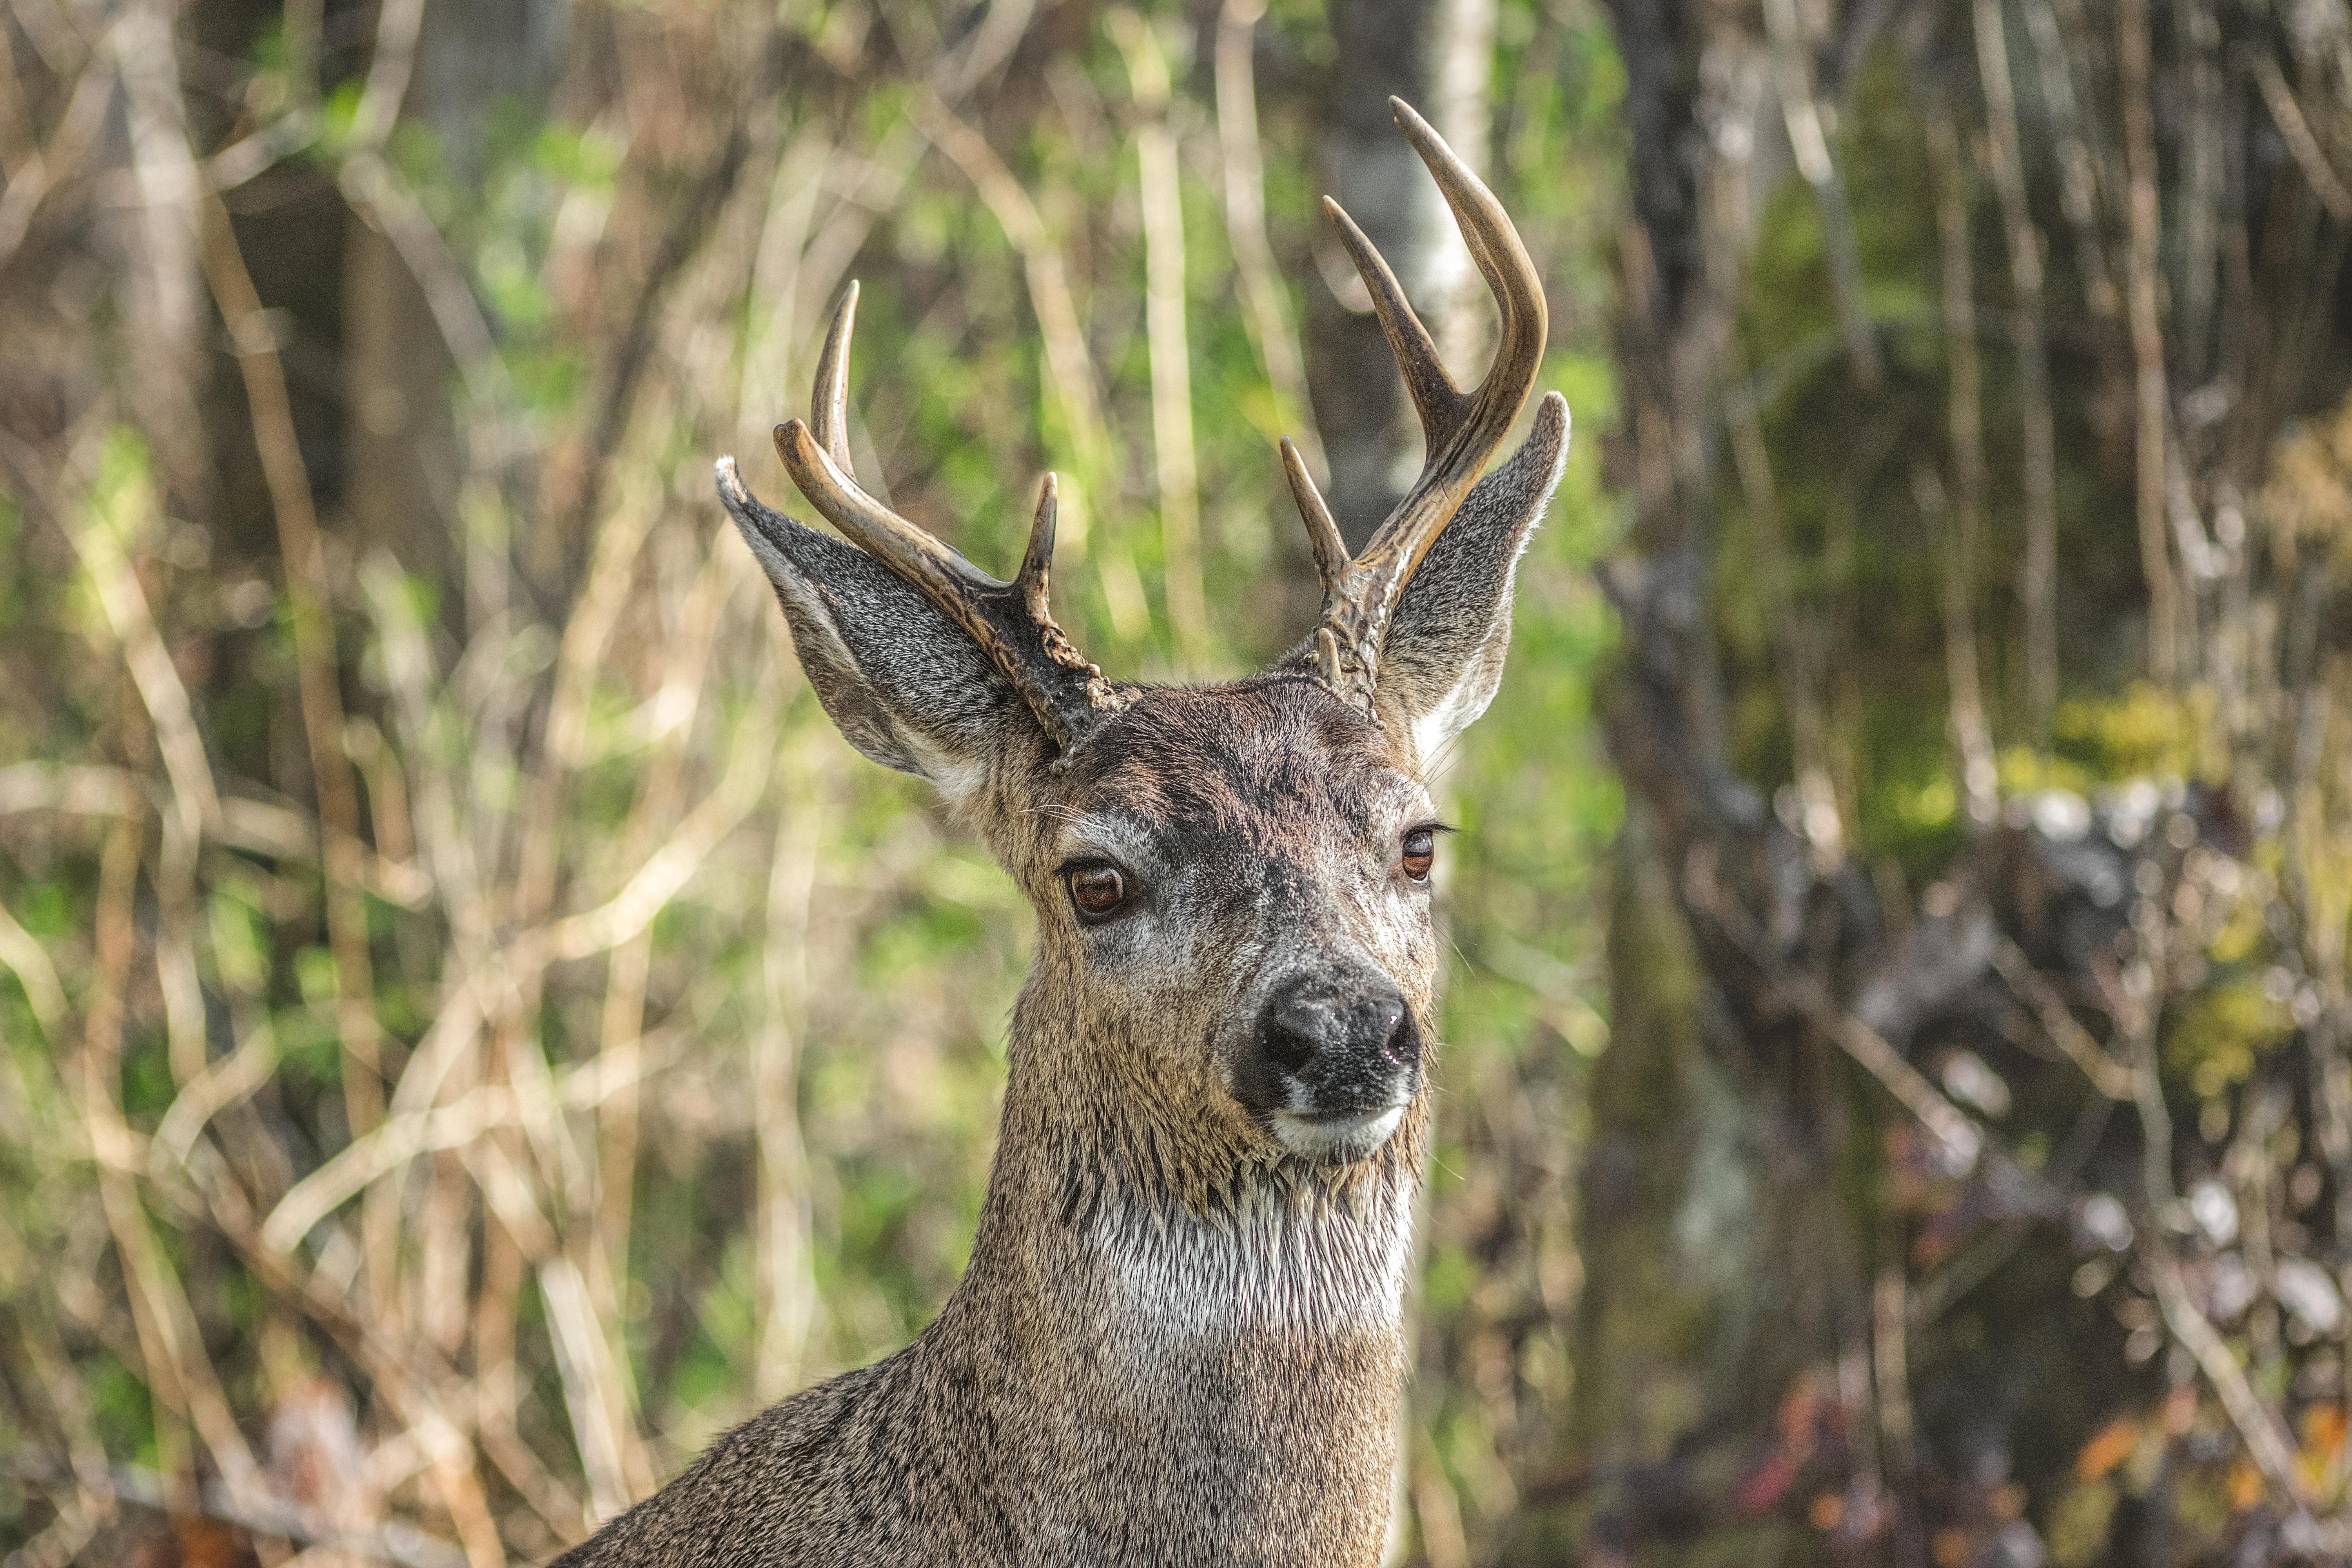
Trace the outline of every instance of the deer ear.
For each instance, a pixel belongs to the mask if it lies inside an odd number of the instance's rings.
[[[923,594],[863,552],[764,507],[743,488],[730,460],[719,464],[718,488],[722,502],[775,589],[804,673],[845,740],[876,763],[929,779],[954,806],[965,803],[983,785],[995,761],[1012,745],[1034,740],[1041,729],[1028,705],[970,637]]]
[[[1528,439],[1510,459],[1477,483],[1411,576],[1381,649],[1376,702],[1384,718],[1411,729],[1419,756],[1429,760],[1485,711],[1499,684],[1508,646],[1516,567],[1561,476],[1570,434],[1569,409],[1559,394],[1552,391],[1539,401]]]

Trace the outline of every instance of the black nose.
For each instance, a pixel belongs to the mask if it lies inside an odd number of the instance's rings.
[[[1359,1091],[1368,1103],[1384,1103],[1393,1096],[1397,1076],[1418,1068],[1423,1048],[1412,1011],[1396,989],[1381,980],[1349,984],[1300,976],[1277,989],[1262,1010],[1255,1037],[1263,1066],[1342,1104]]]

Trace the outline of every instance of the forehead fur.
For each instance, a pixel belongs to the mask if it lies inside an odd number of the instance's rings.
[[[1360,828],[1372,826],[1372,815],[1414,787],[1382,730],[1309,679],[1276,676],[1219,688],[1151,689],[1087,742],[1072,767],[1066,804],[1079,811],[1108,809],[1194,829],[1277,835],[1304,819],[1338,814]]]

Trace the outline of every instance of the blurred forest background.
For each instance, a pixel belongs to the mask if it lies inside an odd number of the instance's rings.
[[[1481,363],[1484,293],[1384,105],[1401,91],[1490,178],[1549,280],[1553,384],[1580,426],[1562,493],[1526,565],[1504,692],[1452,762],[1444,913],[1453,947],[1393,1556],[1403,1563],[2153,1564],[2342,1561],[2352,1543],[2352,13],[2335,0],[1173,0],[1132,7],[1087,0],[5,0],[0,47],[0,1549],[7,1565],[532,1562],[581,1537],[762,1404],[904,1343],[952,1287],[978,1206],[1029,917],[1007,882],[910,783],[856,758],[807,693],[760,575],[710,497],[716,455],[788,502],[766,432],[804,405],[824,309],[863,279],[852,444],[896,507],[997,570],[1016,558],[1037,472],[1064,475],[1060,617],[1115,675],[1203,679],[1253,668],[1309,624],[1314,580],[1272,443],[1295,434],[1359,537],[1420,459],[1384,347],[1314,200],[1335,192],[1385,249],[1458,367]]]

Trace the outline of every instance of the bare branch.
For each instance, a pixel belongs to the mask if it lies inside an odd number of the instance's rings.
[[[1223,154],[1227,226],[1252,341],[1277,401],[1276,420],[1291,434],[1313,468],[1328,469],[1314,424],[1300,348],[1266,233],[1264,189],[1264,154],[1258,133],[1253,55],[1256,25],[1265,13],[1265,0],[1225,0],[1220,11],[1214,60],[1217,121]]]
[[[1208,627],[1202,590],[1199,510],[1185,304],[1184,238],[1176,139],[1168,116],[1170,84],[1167,64],[1150,22],[1124,5],[1108,12],[1108,25],[1125,59],[1135,105],[1142,117],[1135,130],[1146,240],[1146,310],[1166,599],[1178,670],[1196,673],[1206,667]]]
[[[2148,595],[2149,675],[2160,686],[2171,686],[2180,669],[2178,595],[2165,531],[2167,391],[2162,330],[2158,316],[2158,223],[2156,151],[2149,98],[2149,37],[2146,0],[2120,0],[2117,7],[2118,55],[2124,105],[2129,223],[2127,306],[2137,375],[2137,497],[2141,561]]]
[[[2339,222],[2352,221],[2352,191],[2348,191],[2328,162],[2273,56],[2257,48],[2250,56],[2251,69],[2269,112],[2308,183],[2328,214]]]
[[[2057,697],[2055,540],[2055,461],[2042,267],[2042,237],[2029,211],[2002,9],[1998,0],[1973,0],[1972,10],[1979,76],[1987,103],[1987,131],[2017,303],[2016,334],[2022,424],[2025,545],[2019,570],[2019,591],[2024,615],[2028,733],[2036,747],[2046,747]]]

